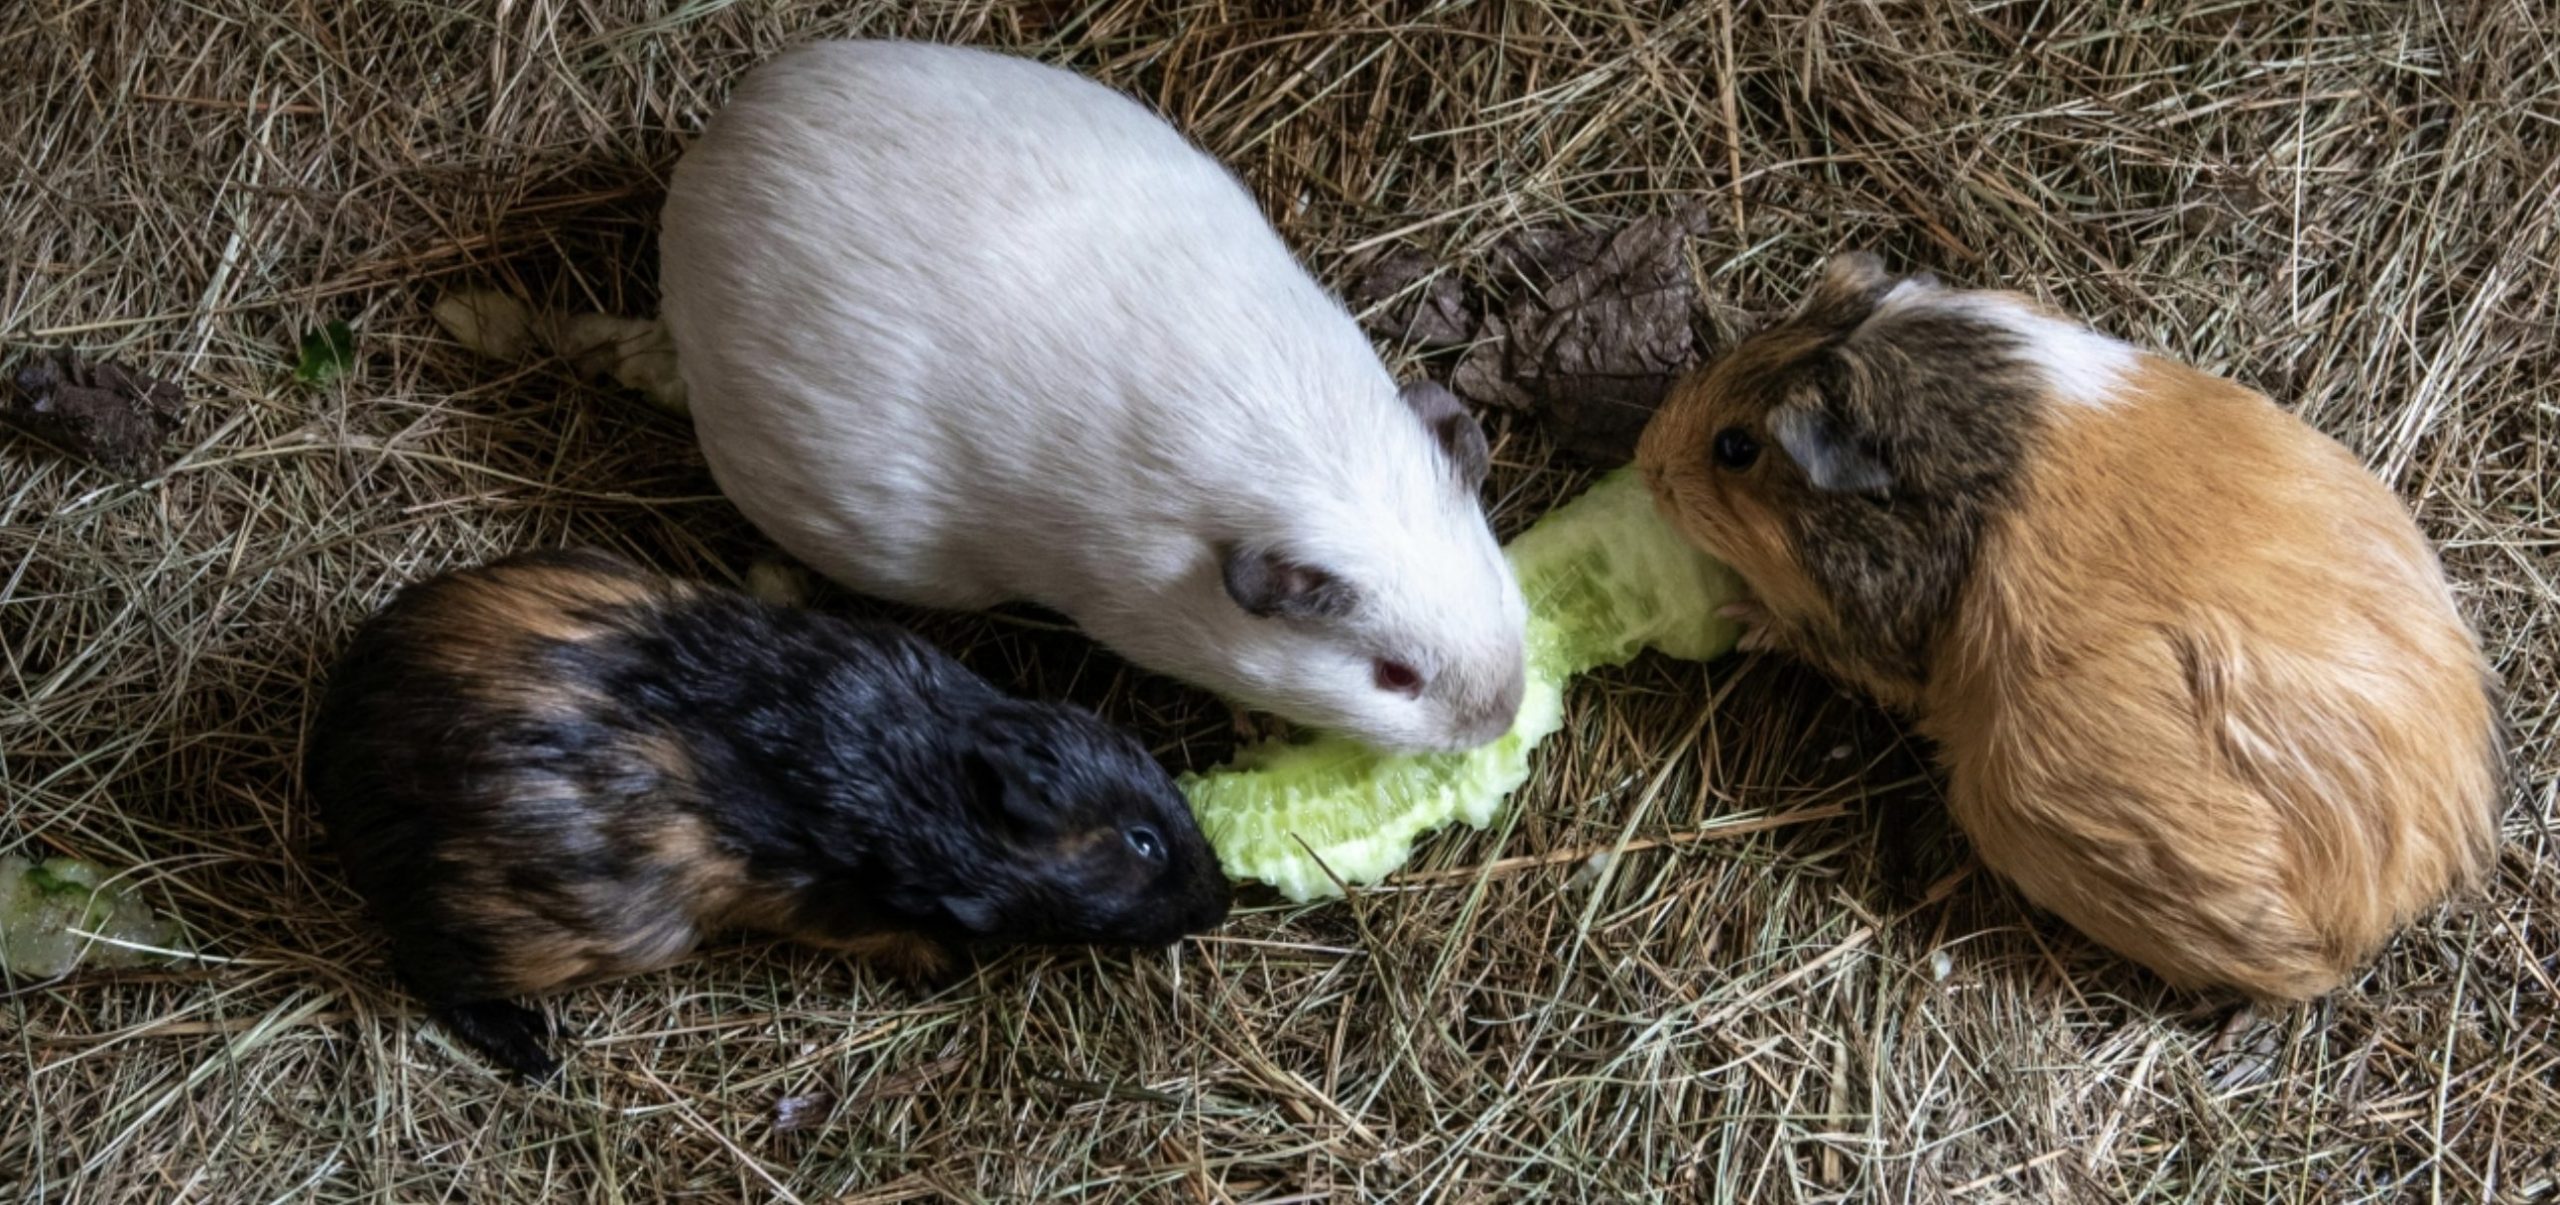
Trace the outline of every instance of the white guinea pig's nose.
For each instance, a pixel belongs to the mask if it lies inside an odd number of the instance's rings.
[[[1525,679],[1516,673],[1508,679],[1502,689],[1479,710],[1466,717],[1460,736],[1470,747],[1490,742],[1508,732],[1515,720],[1524,696]]]

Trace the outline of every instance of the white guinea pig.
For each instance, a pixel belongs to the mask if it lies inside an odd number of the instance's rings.
[[[1488,460],[1485,437],[1456,397],[1426,382],[1399,389],[1342,305],[1308,277],[1233,175],[1136,102],[1071,72],[988,52],[916,43],[832,41],[792,50],[751,71],[676,168],[663,216],[663,308],[702,445],[718,483],[755,524],[796,557],[858,590],[918,605],[971,609],[1017,599],[1057,610],[1128,659],[1253,706],[1395,750],[1472,748],[1508,730],[1523,691],[1524,603],[1476,498]]]

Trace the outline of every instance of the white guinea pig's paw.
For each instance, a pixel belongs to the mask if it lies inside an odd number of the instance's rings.
[[[743,588],[748,595],[771,605],[785,607],[805,607],[809,605],[814,585],[807,572],[796,565],[774,557],[758,557],[750,565],[744,577]]]
[[[672,336],[661,321],[596,313],[556,316],[545,329],[548,344],[586,378],[609,378],[661,410],[678,417],[689,417],[688,397],[676,363]]]
[[[537,339],[534,314],[523,302],[510,295],[492,290],[472,290],[449,294],[437,302],[432,311],[433,318],[454,340],[481,356],[504,362],[520,361],[528,357]]]
[[[1737,622],[1744,628],[1735,646],[1741,651],[1756,652],[1777,648],[1777,642],[1773,633],[1772,616],[1756,598],[1746,598],[1723,605],[1716,612],[1719,617]]]

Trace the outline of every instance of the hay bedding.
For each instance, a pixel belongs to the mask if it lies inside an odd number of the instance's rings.
[[[166,472],[137,486],[13,435],[0,444],[0,845],[128,865],[201,953],[188,963],[10,987],[0,1005],[0,1194],[16,1199],[795,1199],[1523,1200],[2532,1201],[2560,1194],[2553,684],[2560,534],[2550,497],[2560,416],[2560,23],[2543,0],[2258,2],[1581,5],[411,2],[31,0],[0,20],[0,345],[68,346],[179,381],[190,400]],[[855,32],[957,39],[1031,51],[1145,95],[1237,168],[1329,281],[1398,246],[1498,292],[1490,249],[1527,225],[1609,226],[1704,198],[1717,218],[1686,243],[1712,346],[1790,299],[1823,252],[1859,243],[1965,282],[2009,282],[2269,389],[2354,448],[2418,507],[2514,695],[2517,795],[2492,889],[2420,922],[2356,990],[2269,1017],[2168,994],[1971,874],[1911,742],[1868,709],[1773,659],[1640,664],[1583,686],[1520,806],[1495,831],[1429,842],[1407,885],[1342,905],[1256,907],[1181,957],[1020,953],[929,999],[820,953],[746,945],[558,1003],[586,1038],[556,1092],[511,1089],[406,1015],[294,789],[307,686],[353,622],[405,580],[517,547],[586,540],[682,573],[733,580],[762,548],[714,492],[678,423],[585,384],[555,360],[495,369],[442,338],[427,313],[445,289],[491,283],[567,308],[649,313],[652,211],[669,159],[739,70],[790,41]],[[1171,764],[1206,765],[1234,741],[1224,711],[1025,617],[905,616],[1003,682],[1085,701],[1153,735]],[[1531,417],[1495,412],[1497,522],[1507,536],[1585,476]],[[355,371],[317,387],[293,381],[296,341],[334,319],[357,331]]]

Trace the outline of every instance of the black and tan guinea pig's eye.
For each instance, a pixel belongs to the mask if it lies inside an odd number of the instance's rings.
[[[1142,857],[1150,861],[1162,861],[1165,856],[1165,846],[1160,834],[1153,828],[1141,825],[1127,829],[1124,835],[1131,848]]]
[[[1408,664],[1391,660],[1381,659],[1373,663],[1373,680],[1379,689],[1410,696],[1418,696],[1422,686],[1422,679],[1418,670]]]
[[[1756,461],[1760,451],[1759,441],[1749,432],[1739,427],[1728,427],[1718,432],[1713,441],[1713,455],[1718,465],[1729,470],[1741,470],[1747,468]]]

